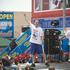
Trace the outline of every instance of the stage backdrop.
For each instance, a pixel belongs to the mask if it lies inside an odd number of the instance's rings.
[[[14,13],[12,12],[0,12],[0,37],[3,38],[13,38],[14,36]]]

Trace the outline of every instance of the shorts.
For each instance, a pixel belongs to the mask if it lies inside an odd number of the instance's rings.
[[[33,55],[37,53],[38,54],[42,54],[43,53],[42,49],[42,45],[31,43],[30,48],[31,46],[31,54],[33,54]]]

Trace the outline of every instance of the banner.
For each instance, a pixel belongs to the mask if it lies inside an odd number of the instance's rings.
[[[17,54],[20,54],[23,53],[24,51],[27,50],[28,47],[29,47],[30,43],[29,43],[29,40],[30,40],[30,35],[31,35],[30,29],[27,30],[20,36],[16,40],[15,42],[16,42],[17,46],[13,50],[11,50],[10,46],[6,47],[5,49],[2,50],[2,51],[0,51],[0,55],[4,55],[5,53],[8,54],[9,53],[10,55],[12,55],[12,56],[16,56]],[[11,51],[10,51],[11,50]]]
[[[5,38],[13,38],[14,36],[14,16],[13,12],[0,12],[0,37]]]
[[[30,44],[29,39],[30,41],[30,34],[29,37],[24,40],[22,44],[21,42],[21,45],[19,45],[8,54],[12,56],[15,57],[17,55],[19,55],[23,53],[29,48]]]
[[[56,18],[45,18],[39,19],[40,26],[45,29],[52,29],[50,28],[54,29],[58,29],[61,30],[65,27],[62,26],[66,25],[64,26],[66,27],[70,27],[70,17],[66,17],[65,21],[66,19],[66,22],[64,25],[63,21],[63,17],[58,17]],[[55,20],[59,21],[58,22],[56,26],[55,26],[51,24],[53,20],[54,21]],[[35,20],[37,19],[32,19]]]

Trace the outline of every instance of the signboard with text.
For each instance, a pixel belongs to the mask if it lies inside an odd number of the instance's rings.
[[[65,27],[70,27],[70,17],[66,17],[65,21],[67,22],[63,23],[63,17],[57,17],[59,18],[54,19],[56,18],[43,18],[39,19],[41,18],[38,19],[41,27],[45,29],[58,29],[62,30],[64,27],[65,24]],[[53,21],[56,20],[58,21],[56,26],[55,26],[51,24],[52,22]],[[33,21],[33,23],[35,19],[36,21],[36,18],[34,18]]]
[[[0,37],[3,38],[13,38],[14,36],[14,16],[13,12],[0,12]]]

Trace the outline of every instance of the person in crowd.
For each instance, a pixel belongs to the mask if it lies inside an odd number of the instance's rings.
[[[3,64],[1,59],[0,62],[0,70],[3,70]]]
[[[9,55],[7,55],[3,57],[2,60],[3,66],[3,70],[5,70],[11,66],[10,59]]]

